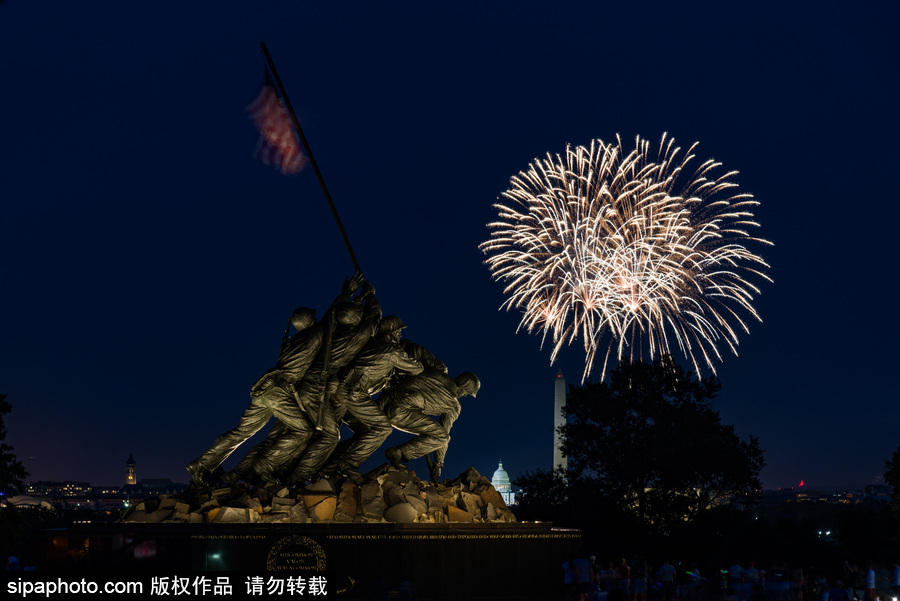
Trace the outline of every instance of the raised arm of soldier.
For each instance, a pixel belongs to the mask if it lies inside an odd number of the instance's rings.
[[[353,355],[347,357],[338,368],[342,367],[351,361],[356,354],[360,351],[366,342],[376,334],[382,315],[382,310],[375,294],[375,288],[370,282],[366,281],[361,285],[357,298],[350,303],[340,303],[337,310],[340,315],[338,322],[350,329],[345,329],[343,337],[352,341],[348,346]]]
[[[372,336],[377,330],[377,326],[382,316],[382,310],[376,296],[374,287],[370,282],[366,281],[362,286],[360,295],[363,301],[364,311],[362,322],[366,324],[366,327],[373,327]]]
[[[357,290],[359,290],[366,282],[361,273],[357,270],[351,278],[345,279],[341,292],[335,301],[335,303],[349,300]]]

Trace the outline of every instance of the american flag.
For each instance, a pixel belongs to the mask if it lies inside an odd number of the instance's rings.
[[[260,135],[254,155],[265,164],[272,165],[285,174],[292,174],[301,171],[309,161],[301,150],[299,140],[294,129],[289,115],[267,69],[265,82],[254,100],[247,106],[247,110]]]

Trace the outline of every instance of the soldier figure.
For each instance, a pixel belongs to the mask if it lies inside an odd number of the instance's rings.
[[[218,437],[204,454],[185,466],[197,486],[204,484],[203,471],[212,471],[219,467],[235,449],[261,429],[273,416],[291,428],[298,430],[310,429],[310,423],[306,414],[299,406],[294,396],[294,385],[303,378],[322,346],[324,338],[324,330],[321,324],[315,322],[315,310],[302,307],[292,313],[291,322],[298,333],[283,343],[277,363],[251,388],[251,401],[236,427]],[[264,463],[266,458],[259,458]],[[264,467],[264,471],[272,470]]]
[[[429,466],[431,481],[437,481],[440,476],[450,438],[449,431],[460,413],[461,407],[458,399],[467,395],[475,397],[480,388],[480,380],[471,372],[463,372],[454,380],[440,370],[427,370],[418,375],[404,378],[383,393],[378,401],[393,427],[416,436],[408,441],[385,451],[385,455],[394,467],[405,469],[404,463],[434,451],[436,459]],[[430,416],[439,416],[440,423]]]
[[[342,418],[345,410],[353,421],[354,435],[336,456],[326,464],[324,471],[359,475],[358,468],[384,441],[392,430],[390,422],[372,396],[382,391],[395,375],[414,375],[422,372],[424,368],[418,360],[411,356],[400,342],[401,330],[406,327],[398,316],[386,316],[380,322],[377,336],[368,343],[349,366],[342,370],[334,398],[343,408],[334,414],[338,420]],[[339,438],[339,421],[334,424],[329,424],[322,434],[331,433],[331,437],[327,442],[330,446],[329,455],[337,445]]]
[[[336,409],[326,392],[327,382],[335,377],[336,373],[350,363],[376,333],[381,316],[381,309],[376,299],[374,287],[366,281],[359,298],[364,302],[337,302],[334,311],[335,324],[327,359],[324,350],[314,361],[302,383],[297,386],[297,396],[300,403],[314,419],[318,433],[311,430],[299,431],[278,422],[264,441],[250,452],[228,476],[230,481],[252,478],[266,482],[271,481],[271,474],[263,474],[256,466],[258,457],[271,457],[263,466],[271,464],[273,456],[281,472],[282,482],[286,484],[302,483],[314,476],[326,461],[334,446],[329,442],[332,437],[339,437],[340,417],[336,416]],[[251,476],[256,471],[256,478]]]

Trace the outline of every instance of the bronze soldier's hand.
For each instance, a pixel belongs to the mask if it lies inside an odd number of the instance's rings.
[[[365,280],[361,272],[356,271],[350,280],[350,283],[352,287],[352,292],[358,289],[364,284]]]

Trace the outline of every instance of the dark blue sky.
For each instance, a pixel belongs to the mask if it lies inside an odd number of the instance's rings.
[[[247,389],[274,362],[285,317],[299,304],[325,309],[352,268],[311,170],[288,178],[250,156],[257,136],[244,111],[263,78],[259,41],[268,43],[364,270],[377,289],[384,311],[403,317],[408,337],[432,349],[454,372],[473,371],[484,381],[478,400],[467,399],[454,431],[445,473],[451,476],[471,466],[490,476],[501,458],[511,475],[551,466],[553,379],[560,364],[571,382],[580,379],[583,354],[574,346],[553,367],[538,337],[515,333],[519,315],[497,311],[503,297],[478,251],[497,197],[532,159],[598,138],[658,138],[663,132],[740,172],[735,181],[759,200],[760,234],[776,245],[764,252],[774,279],[755,303],[763,319],[718,368],[724,388],[716,406],[741,435],[756,434],[766,452],[765,486],[860,485],[877,481],[900,438],[896,294],[898,103],[896,9],[839,2],[800,2],[790,6],[611,3],[377,3],[300,2],[124,5],[0,1],[0,390],[13,405],[8,437],[34,479],[73,479],[120,484],[129,452],[137,459],[139,477],[188,478],[183,466],[235,423],[247,403]]]

